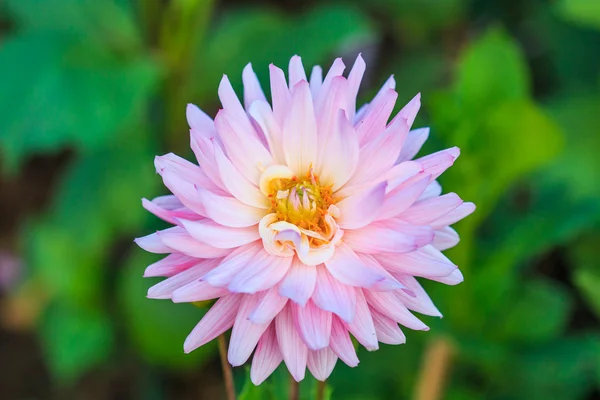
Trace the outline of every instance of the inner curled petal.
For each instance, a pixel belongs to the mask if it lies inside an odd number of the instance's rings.
[[[341,239],[343,232],[337,225],[335,218],[339,217],[339,209],[333,203],[331,190],[330,186],[321,185],[317,176],[313,174],[312,167],[303,178],[294,176],[288,167],[276,165],[266,169],[260,179],[260,190],[268,196],[271,205],[269,214],[262,219],[259,225],[259,232],[263,241],[265,249],[272,254],[285,257],[289,257],[295,253],[305,265],[317,265],[329,259],[334,253],[336,244]]]

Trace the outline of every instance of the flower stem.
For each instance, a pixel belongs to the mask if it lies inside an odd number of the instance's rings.
[[[299,383],[290,375],[289,396],[289,400],[298,400],[299,398]]]
[[[414,400],[440,400],[443,396],[446,378],[451,367],[454,354],[454,348],[448,338],[441,337],[433,340],[427,345],[414,395]]]
[[[227,347],[224,334],[221,334],[218,338],[218,344],[225,388],[226,396],[226,400],[235,400],[236,397],[231,367],[227,359]]]
[[[325,380],[323,381],[318,381],[317,383],[316,400],[323,400],[325,397],[326,382]]]

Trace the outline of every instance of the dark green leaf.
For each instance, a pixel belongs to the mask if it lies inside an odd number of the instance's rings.
[[[94,367],[106,361],[111,351],[113,343],[113,336],[112,325],[107,315],[96,309],[88,309],[60,303],[56,303],[47,310],[41,321],[40,332],[41,338],[51,372],[59,380],[65,382],[71,382]]]

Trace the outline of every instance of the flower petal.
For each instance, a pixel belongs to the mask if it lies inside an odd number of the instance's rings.
[[[434,234],[432,229],[428,226],[414,226],[407,224],[402,225],[396,224],[393,226],[386,225],[390,220],[375,222],[359,230],[345,231],[344,238],[344,242],[353,249],[358,252],[370,254],[387,253],[406,253],[411,252],[432,242]]]
[[[393,345],[403,344],[407,341],[405,336],[396,322],[386,317],[377,311],[371,310],[371,313],[373,320],[377,336],[377,340],[382,343]]]
[[[295,380],[299,382],[304,378],[308,354],[308,349],[302,340],[294,325],[292,314],[290,307],[286,307],[276,316],[275,321],[276,333],[279,346],[285,363],[290,373]]]
[[[356,294],[356,313],[352,323],[346,323],[346,326],[353,335],[363,346],[369,350],[377,350],[379,346],[378,345],[377,337],[372,317],[364,295],[363,290],[359,288],[355,288]]]
[[[440,229],[434,231],[434,239],[432,244],[437,250],[443,251],[453,247],[458,244],[460,239],[458,234],[455,230],[447,226]]]
[[[388,292],[382,292],[366,291],[364,294],[369,306],[379,312],[383,315],[413,330],[430,330],[427,326],[410,312],[406,306],[402,302],[394,293]]]
[[[289,65],[289,87],[291,91],[300,81],[307,81],[307,79],[301,59],[298,55],[294,55],[290,60]]]
[[[408,133],[406,138],[403,144],[402,149],[398,158],[397,163],[410,160],[414,158],[428,138],[430,132],[430,128],[426,127],[413,130]]]
[[[167,222],[174,224],[176,224],[176,218],[187,218],[193,220],[201,218],[200,216],[188,210],[180,204],[180,208],[174,210],[165,208],[156,203],[159,198],[150,201],[144,198],[142,201],[142,206],[151,213]],[[175,198],[175,196],[160,196],[163,197],[171,197]]]
[[[357,366],[359,362],[355,349],[350,337],[347,329],[341,321],[337,317],[333,317],[332,325],[332,329],[330,341],[330,346],[333,352],[346,364],[351,367]]]
[[[460,270],[456,268],[451,274],[444,277],[428,277],[428,279],[432,280],[449,285],[456,285],[462,282],[463,282],[464,278]]]
[[[325,262],[327,269],[335,279],[339,280],[343,284],[360,287],[370,287],[379,282],[385,280],[385,276],[364,266],[364,264],[352,249],[347,244],[343,243],[337,247],[333,256]]]
[[[412,276],[406,275],[396,274],[396,278],[412,292],[412,297],[401,291],[395,292],[396,295],[408,309],[418,312],[422,314],[431,316],[442,317],[442,315],[426,292],[416,279]]]
[[[348,75],[348,88],[349,88],[347,96],[348,98],[348,104],[346,108],[348,115],[348,119],[353,122],[354,118],[356,109],[356,101],[360,85],[366,69],[366,65],[364,60],[361,54],[358,54],[354,64]]]
[[[296,327],[307,347],[312,350],[317,350],[327,347],[329,344],[331,333],[332,316],[331,312],[325,311],[315,306],[313,302],[309,301],[304,307],[294,303],[290,305],[292,311],[293,317],[296,322]]]
[[[220,249],[194,239],[190,235],[186,230],[177,226],[157,232],[157,234],[162,242],[171,249],[182,253],[192,257],[201,258],[217,258],[226,256],[230,251],[227,249]]]
[[[249,320],[255,323],[260,324],[265,323],[272,320],[283,308],[287,304],[288,300],[287,298],[279,295],[276,287],[257,294],[260,298],[260,300],[253,311],[249,314]]]
[[[172,253],[174,250],[164,244],[157,233],[150,234],[143,237],[137,238],[133,241],[141,248],[147,251],[152,253],[161,254]]]
[[[290,298],[293,301],[301,305],[305,305],[314,292],[317,276],[317,268],[314,266],[308,266],[302,263],[296,258],[294,258],[292,264],[285,277],[280,284],[279,289],[280,295]]]
[[[325,381],[331,374],[334,368],[338,358],[332,350],[328,347],[318,350],[309,350],[307,362],[308,368],[316,379],[320,381]]]
[[[443,217],[461,205],[463,201],[459,196],[454,193],[449,193],[441,196],[417,202],[404,212],[397,217],[400,219],[413,225],[428,225],[437,220]],[[473,208],[469,208],[465,211],[474,211],[474,205]],[[446,224],[442,224],[438,226],[445,225]]]
[[[281,127],[277,122],[269,104],[263,101],[256,101],[251,104],[249,111],[250,115],[260,128],[266,140],[273,158],[276,165],[283,164],[285,161],[283,153],[283,141]]]
[[[197,280],[197,279],[177,289],[172,293],[171,298],[174,303],[189,302],[196,302],[210,300],[230,294],[230,293],[226,288],[214,287],[205,281]]]
[[[206,216],[218,223],[233,228],[241,228],[256,225],[262,218],[265,214],[265,210],[259,209],[242,203],[238,200],[232,197],[228,197],[197,187],[198,196],[205,210]]]
[[[242,74],[242,78],[244,89],[244,104],[247,111],[253,102],[257,100],[266,101],[266,98],[259,81],[252,67],[251,63],[248,63],[243,70]]]
[[[227,76],[224,74],[218,88],[218,95],[223,108],[227,114],[239,124],[239,132],[244,132],[244,139],[252,138],[257,139],[258,137],[246,113]],[[217,130],[220,132],[217,125]]]
[[[210,117],[194,104],[188,104],[186,110],[186,116],[188,123],[191,129],[196,129],[203,132],[215,132],[214,122]]]
[[[375,220],[385,220],[396,216],[400,214],[410,207],[422,194],[430,183],[430,175],[426,175],[407,186],[401,185],[395,189],[386,194],[382,205]]]
[[[250,375],[252,383],[258,386],[271,375],[283,359],[278,344],[274,325],[269,325],[269,326],[260,339],[253,357]]]
[[[385,268],[392,273],[397,273],[409,275],[425,277],[430,279],[433,277],[444,277],[450,275],[457,267],[445,256],[431,245],[428,245],[413,252],[398,254],[376,254],[375,257],[380,263]]]
[[[272,102],[273,113],[278,124],[282,127],[284,119],[290,108],[291,100],[291,94],[287,85],[284,73],[281,69],[271,64],[269,65],[270,72],[270,82]]]
[[[317,97],[320,90],[323,82],[322,69],[319,65],[315,65],[311,71],[310,82],[311,96],[312,94],[313,99]]]
[[[325,146],[323,156],[319,158],[320,175],[320,179],[323,184],[331,184],[333,193],[347,183],[355,172],[358,165],[359,155],[359,149],[357,137],[353,127],[346,117],[343,111],[339,111],[336,124],[332,126]],[[321,140],[321,135],[318,139]]]
[[[385,180],[367,191],[357,193],[342,200],[335,205],[340,209],[341,216],[337,220],[338,225],[344,229],[356,229],[364,227],[373,221],[377,216],[384,202],[387,183]]]
[[[207,273],[213,269],[219,264],[220,260],[216,259],[210,259],[208,260],[198,260],[196,264],[185,270],[173,276],[168,278],[149,288],[147,297],[153,299],[166,299],[171,298],[172,294],[178,289],[185,286],[190,283],[198,280]]]
[[[228,191],[241,202],[249,206],[264,209],[269,209],[268,199],[262,194],[258,188],[257,183],[252,183],[245,178],[230,161],[217,144],[214,144],[214,149],[215,159],[221,179]]]
[[[420,163],[426,173],[432,175],[432,180],[438,177],[447,169],[451,166],[461,153],[457,146],[452,148],[443,150],[428,155],[415,160],[414,161]]]
[[[187,337],[184,344],[184,349],[185,353],[189,353],[195,349],[209,342],[227,330],[232,327],[237,313],[242,296],[237,294],[233,294],[227,296],[221,297],[210,309]]]
[[[232,280],[255,256],[261,249],[261,246],[254,243],[251,243],[235,249],[228,254],[219,266],[202,278],[213,286],[222,287],[226,287]]]
[[[226,227],[208,219],[197,221],[191,221],[180,219],[179,221],[192,238],[217,248],[226,249],[236,248],[260,239],[260,236],[257,227],[237,228]]]
[[[144,273],[144,277],[161,277],[159,276],[169,277],[185,270],[196,264],[199,260],[196,258],[177,253],[173,253],[147,267]]]
[[[385,129],[393,109],[398,96],[397,92],[392,89],[388,89],[377,95],[369,105],[366,111],[360,120],[355,125],[359,141],[362,145],[371,141]]]
[[[239,271],[229,284],[228,289],[233,292],[250,293],[254,293],[271,288],[278,283],[286,274],[292,262],[292,257],[281,257],[269,255],[263,248],[247,265],[243,270]]]
[[[456,208],[448,213],[432,222],[431,225],[434,228],[441,228],[446,226],[451,225],[461,220],[475,211],[475,204],[470,202],[464,202]]]
[[[250,312],[255,308],[258,301],[257,296],[249,295],[244,295],[241,301],[239,309],[235,319],[229,343],[228,358],[229,363],[233,366],[238,366],[243,364],[247,361],[262,335],[266,330],[270,323],[260,324],[255,324],[248,319]]]
[[[317,131],[314,110],[308,82],[302,81],[296,85],[294,91],[289,112],[283,123],[283,151],[287,166],[299,176],[303,176],[309,171],[310,167],[316,164],[317,158]]]
[[[414,121],[419,110],[421,105],[421,95],[419,92],[414,98],[409,101],[398,113],[397,117],[404,118],[409,128],[413,125]]]
[[[229,158],[238,171],[246,177],[250,182],[257,184],[261,173],[261,169],[274,163],[272,156],[257,136],[253,127],[251,127],[251,132],[232,115],[225,110],[220,110],[215,119],[215,123],[218,131],[222,139],[223,145]]]
[[[332,312],[339,316],[347,322],[351,322],[354,318],[356,305],[356,295],[353,287],[345,285],[340,282],[331,275],[324,266],[317,266],[317,279],[312,299],[317,306],[324,310]]]

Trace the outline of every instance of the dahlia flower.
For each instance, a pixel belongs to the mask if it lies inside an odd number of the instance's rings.
[[[371,101],[356,111],[356,97],[366,64],[359,55],[346,79],[342,74],[346,66],[337,58],[323,79],[321,67],[315,66],[308,80],[299,56],[290,59],[288,81],[280,68],[270,65],[271,104],[268,101],[250,64],[243,69],[243,107],[225,75],[217,91],[222,105],[214,120],[194,105],[186,107],[192,147],[199,166],[170,153],[155,159],[156,170],[173,194],[143,201],[145,209],[175,226],[135,240],[139,246],[150,252],[169,254],[145,270],[145,277],[168,277],[148,290],[148,298],[187,302],[217,300],[185,340],[184,350],[189,353],[232,328],[227,358],[234,367],[245,363],[254,351],[250,375],[254,384],[261,384],[283,360],[294,379],[302,381],[307,367],[318,380],[327,379],[339,359],[353,368],[359,363],[350,335],[368,350],[378,350],[378,343],[400,344],[406,341],[399,324],[414,330],[429,330],[411,311],[432,316],[442,316],[415,277],[422,277],[454,286],[464,280],[459,269],[440,252],[459,243],[458,234],[449,226],[474,211],[474,205],[463,201],[454,193],[444,194],[436,179],[458,158],[459,148],[452,148],[412,160],[428,136],[428,128],[410,130],[421,103],[418,94],[388,122],[398,95],[391,77]]]

